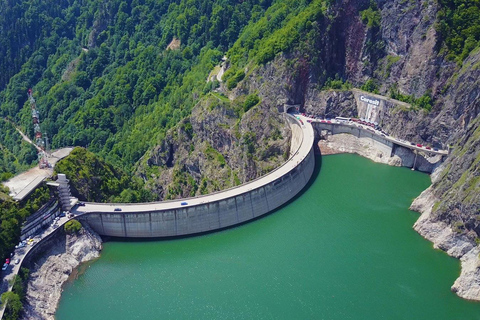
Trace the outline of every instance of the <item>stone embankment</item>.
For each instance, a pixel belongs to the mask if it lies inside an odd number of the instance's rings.
[[[25,311],[23,319],[36,319],[53,320],[59,300],[61,296],[63,284],[72,276],[80,264],[99,257],[102,246],[101,238],[92,230],[86,224],[78,235],[66,235],[62,232],[51,241],[51,245],[46,252],[39,253],[37,259],[34,259],[29,263],[31,272],[26,291],[26,302],[24,306]]]
[[[455,231],[446,223],[435,218],[432,214],[432,210],[435,203],[439,201],[433,194],[431,186],[419,195],[409,208],[422,214],[414,225],[414,229],[427,240],[431,241],[436,249],[441,249],[451,256],[460,259],[461,263],[461,273],[451,288],[457,295],[465,299],[480,301],[480,250],[474,241],[475,235]],[[347,134],[338,134],[340,135],[329,136],[327,140],[320,140],[319,145],[322,155],[336,154],[341,153],[354,153],[370,159],[376,162],[397,166],[402,166],[402,159],[396,155],[392,157],[383,154],[380,150],[376,149],[366,141]],[[433,183],[437,178],[442,168],[437,168],[433,172],[431,176]]]

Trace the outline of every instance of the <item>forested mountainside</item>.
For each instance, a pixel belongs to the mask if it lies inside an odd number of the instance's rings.
[[[285,104],[297,104],[312,113],[346,116],[356,108],[341,109],[350,98],[348,88],[357,87],[411,103],[413,107],[396,110],[384,125],[392,135],[441,147],[454,146],[454,151],[442,168],[443,172],[433,186],[436,197],[435,216],[457,226],[459,232],[475,231],[475,236],[480,234],[478,160],[479,67],[480,11],[478,2],[463,0],[431,0],[417,1],[395,0],[317,0],[231,1],[227,0],[127,1],[74,0],[52,1],[2,1],[0,5],[0,63],[3,71],[0,80],[0,114],[32,136],[31,115],[26,99],[26,90],[32,86],[41,117],[42,128],[52,139],[52,148],[72,145],[84,147],[114,165],[141,178],[158,199],[197,195],[239,184],[271,170],[287,156],[289,134],[278,112]],[[11,151],[21,165],[33,163],[27,151]]]
[[[4,119],[0,119],[0,181],[6,180],[18,172],[28,169],[31,164],[36,162],[37,158],[37,152],[34,146],[23,140],[20,134],[12,123]]]

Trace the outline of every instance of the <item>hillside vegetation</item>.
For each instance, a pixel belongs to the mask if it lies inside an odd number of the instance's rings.
[[[55,173],[62,173],[66,174],[70,181],[72,195],[83,201],[96,202],[145,202],[152,201],[154,198],[148,191],[143,188],[143,182],[138,177],[133,177],[105,162],[97,156],[83,148],[77,147],[65,158],[58,162],[55,168]]]
[[[351,95],[340,94],[353,86],[412,103],[412,109],[393,110],[385,125],[392,135],[438,147],[456,146],[454,157],[447,160],[443,181],[436,186],[437,195],[462,194],[452,202],[439,201],[435,209],[437,218],[460,223],[480,234],[477,220],[479,205],[475,194],[479,194],[477,133],[479,108],[480,50],[480,5],[478,1],[456,0],[423,1],[325,0],[168,0],[103,1],[99,0],[17,1],[0,0],[0,40],[0,66],[5,72],[0,75],[0,117],[9,119],[32,138],[31,114],[26,98],[26,90],[32,86],[44,130],[52,140],[52,147],[77,146],[88,149],[78,149],[56,169],[73,181],[81,199],[100,201],[143,201],[152,197],[162,199],[203,194],[242,183],[271,170],[287,156],[288,134],[278,113],[287,104],[333,115],[341,113]],[[0,174],[13,173],[35,163],[31,148],[21,143],[12,126],[1,122],[6,128],[0,136],[1,145]],[[207,79],[212,70],[225,71],[221,79]],[[449,216],[451,208],[465,211],[465,215]],[[143,182],[152,193],[141,193]],[[474,178],[465,177],[462,172],[469,172]],[[466,140],[472,149],[462,147]]]
[[[37,159],[37,151],[32,145],[23,140],[19,132],[15,128],[11,122],[0,118],[0,181],[6,180],[15,174],[24,170],[33,164],[35,164]]]

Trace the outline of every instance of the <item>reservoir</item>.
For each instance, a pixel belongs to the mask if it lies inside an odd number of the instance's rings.
[[[409,204],[431,183],[428,175],[406,169],[374,163],[358,156],[345,154],[317,158],[317,171],[310,186],[293,201],[265,217],[238,227],[211,234],[181,239],[146,241],[109,241],[105,243],[101,258],[83,267],[78,278],[66,285],[56,316],[56,320],[183,319],[480,319],[480,303],[464,301],[449,290],[460,271],[460,262],[433,248],[431,243],[421,237],[411,228],[420,214],[408,210]]]

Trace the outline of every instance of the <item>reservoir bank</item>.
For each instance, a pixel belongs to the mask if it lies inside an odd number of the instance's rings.
[[[480,304],[463,300],[449,290],[460,271],[460,262],[441,251],[432,249],[432,244],[411,229],[420,214],[407,210],[413,199],[430,184],[429,176],[409,169],[377,164],[355,155],[343,154],[317,158],[316,167],[320,169],[313,182],[301,195],[284,207],[263,218],[229,230],[197,237],[169,240],[147,241],[106,241],[100,259],[85,266],[78,278],[66,285],[57,312],[56,319],[223,319],[227,318],[286,319],[480,319]]]

